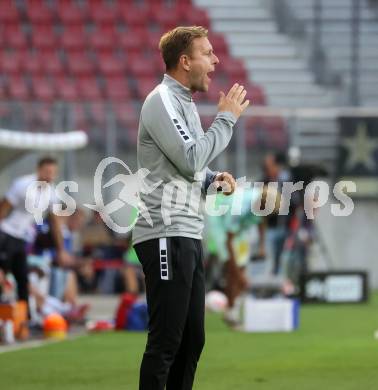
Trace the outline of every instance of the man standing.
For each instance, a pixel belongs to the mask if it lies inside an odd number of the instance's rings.
[[[50,157],[44,157],[38,161],[37,173],[16,178],[0,203],[0,273],[11,271],[16,279],[18,300],[28,301],[28,274],[26,252],[26,246],[28,242],[32,242],[34,238],[34,227],[35,223],[34,216],[27,210],[26,202],[32,202],[41,212],[45,210],[50,211],[49,218],[52,228],[57,250],[57,262],[63,265],[69,265],[71,262],[71,256],[64,250],[63,243],[62,233],[58,219],[51,211],[52,203],[56,200],[52,183],[56,179],[57,173],[57,161]],[[40,185],[33,185],[38,181]]]
[[[204,133],[192,96],[193,92],[206,92],[211,82],[208,74],[214,71],[219,61],[213,51],[205,28],[196,27],[178,27],[164,34],[160,41],[159,47],[166,66],[166,73],[162,82],[147,97],[141,110],[137,149],[139,168],[147,168],[150,172],[148,179],[155,183],[162,182],[155,190],[147,195],[141,190],[140,197],[150,215],[152,224],[140,214],[133,232],[133,244],[144,271],[149,315],[149,334],[140,372],[140,390],[179,390],[192,389],[196,367],[204,344],[204,306],[205,286],[201,240],[203,217],[201,210],[203,199],[193,197],[199,185],[205,192],[211,183],[221,183],[227,194],[231,194],[235,187],[235,179],[228,172],[218,173],[209,170],[206,166],[225,149],[231,139],[233,126],[240,115],[249,104],[244,87],[235,84],[226,95],[221,91],[218,107],[218,113],[209,129]]]

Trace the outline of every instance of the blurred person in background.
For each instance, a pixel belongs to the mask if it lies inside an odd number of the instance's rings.
[[[79,237],[77,237],[83,224],[84,218],[84,214],[82,210],[76,209],[72,215],[58,217],[63,238],[64,249],[71,255],[72,260],[70,264],[59,264],[56,260],[56,247],[50,224],[50,218],[47,218],[42,225],[37,226],[37,234],[34,243],[30,248],[28,257],[30,290],[32,296],[35,300],[37,313],[43,316],[50,314],[56,310],[71,322],[82,322],[89,307],[87,304],[79,305],[78,300],[78,288],[77,279],[75,271],[77,261],[76,260],[79,249],[76,243]]]
[[[267,254],[272,262],[272,271],[273,275],[278,275],[282,270],[280,260],[286,238],[288,233],[289,215],[280,215],[277,213],[273,213],[265,217],[267,228],[266,234]],[[287,166],[287,162],[285,154],[281,153],[268,153],[264,158],[262,167],[263,173],[263,177],[262,181],[267,185],[272,182],[277,183],[277,189],[279,193],[281,193],[283,183],[292,180],[290,171]]]
[[[71,264],[72,260],[71,257],[64,248],[64,243],[59,219],[52,211],[52,204],[58,203],[55,194],[55,188],[53,183],[57,176],[58,172],[58,165],[56,160],[51,157],[43,157],[38,161],[36,173],[20,177],[14,180],[9,189],[0,203],[0,268],[4,273],[11,272],[14,276],[17,283],[17,296],[19,300],[28,301],[28,271],[26,253],[26,249],[27,243],[33,242],[35,234],[35,224],[34,215],[26,209],[26,202],[32,202],[41,212],[45,210],[44,217],[49,216],[52,229],[52,233],[57,250],[56,258],[58,263],[64,265]],[[38,185],[34,185],[37,181],[42,182]]]
[[[217,257],[224,265],[224,270],[225,280],[224,291],[228,301],[227,309],[224,316],[224,320],[231,325],[237,325],[241,319],[239,314],[242,302],[242,297],[253,281],[250,280],[246,272],[246,268],[251,258],[265,259],[265,223],[264,219],[255,215],[252,211],[252,207],[260,207],[260,203],[264,202],[266,197],[265,188],[262,193],[256,189],[249,189],[241,190],[237,188],[233,195],[226,197],[222,194],[216,195],[216,208],[223,207],[228,207],[227,212],[220,216],[208,216],[209,238],[214,241],[217,253]],[[240,212],[232,213],[232,204],[240,205]]]
[[[80,289],[84,292],[91,292],[112,293],[122,291],[123,277],[122,273],[124,271],[122,266],[124,253],[127,247],[127,243],[124,237],[119,236],[106,225],[98,211],[94,210],[91,214],[89,220],[81,230],[82,256],[79,261],[77,271]],[[119,262],[119,266],[108,266],[109,261],[115,261]]]

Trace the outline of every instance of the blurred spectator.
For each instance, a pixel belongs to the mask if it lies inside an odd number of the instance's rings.
[[[278,215],[278,213],[272,213],[266,217],[267,230],[266,235],[267,253],[269,257],[273,262],[272,272],[275,275],[279,274],[282,270],[280,260],[288,230],[290,215]],[[291,176],[290,171],[287,166],[286,158],[284,154],[280,153],[275,154],[270,153],[265,156],[263,163],[263,180],[266,185],[267,184],[274,182],[278,185],[277,190],[281,194],[283,182],[291,181]]]
[[[89,221],[82,230],[81,238],[83,250],[83,257],[78,268],[78,273],[80,288],[84,291],[90,291],[94,289],[99,292],[106,293],[113,293],[122,290],[121,284],[123,284],[121,272],[123,265],[123,254],[127,247],[125,239],[117,237],[115,233],[104,223],[99,212],[94,210]],[[118,263],[115,266],[114,262]]]
[[[66,251],[72,255],[72,260],[70,267],[61,265],[54,260],[56,252],[54,242],[52,238],[50,226],[48,220],[41,226],[38,227],[38,233],[32,251],[33,253],[28,256],[28,260],[30,272],[30,290],[32,295],[36,301],[36,309],[39,314],[46,315],[51,314],[54,310],[65,316],[69,321],[82,321],[88,308],[88,305],[78,305],[78,291],[77,278],[74,270],[76,263],[75,239],[82,226],[84,218],[84,213],[80,210],[76,210],[71,216],[59,217],[61,225],[64,247]],[[46,279],[48,280],[47,286]]]
[[[246,291],[251,282],[248,280],[245,269],[253,253],[258,258],[265,258],[265,227],[262,219],[251,212],[251,206],[256,202],[260,200],[260,196],[265,197],[259,191],[248,189],[240,191],[236,189],[235,193],[228,197],[221,194],[216,196],[216,208],[227,206],[227,212],[220,216],[208,216],[209,236],[210,240],[214,240],[214,245],[218,259],[224,262],[225,266],[225,286],[224,290],[228,300],[228,308],[225,314],[225,319],[228,323],[235,324],[239,322],[240,318],[239,314],[242,294]],[[232,203],[240,204],[240,213],[232,213]],[[253,228],[258,226],[257,239],[252,245],[252,238],[256,230],[253,233]]]
[[[18,178],[14,181],[0,204],[0,268],[5,272],[12,272],[17,282],[17,291],[18,299],[28,301],[28,274],[26,254],[26,245],[34,240],[34,215],[26,209],[26,202],[35,202],[30,205],[37,204],[39,213],[49,216],[52,229],[52,234],[57,250],[56,258],[58,263],[63,264],[67,264],[71,262],[71,257],[64,248],[62,234],[58,218],[51,212],[52,206],[56,201],[54,187],[52,183],[56,179],[58,172],[57,162],[54,158],[48,157],[44,157],[38,161],[36,174],[29,175]]]

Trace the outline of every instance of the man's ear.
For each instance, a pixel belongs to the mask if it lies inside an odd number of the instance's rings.
[[[180,63],[182,67],[185,71],[189,71],[190,69],[190,60],[188,55],[184,54],[180,56]]]

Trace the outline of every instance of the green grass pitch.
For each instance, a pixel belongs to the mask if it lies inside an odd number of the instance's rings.
[[[197,373],[194,390],[248,390],[252,389],[273,390],[374,390],[378,388],[378,341],[372,336],[378,328],[378,294],[374,294],[367,305],[356,305],[306,306],[302,307],[300,330],[289,334],[245,334],[232,331],[225,327],[219,317],[213,314],[207,315],[207,340]],[[138,369],[146,338],[145,334],[118,332],[103,334],[95,334],[37,348],[0,354],[0,388],[6,390],[132,390],[138,388]]]

